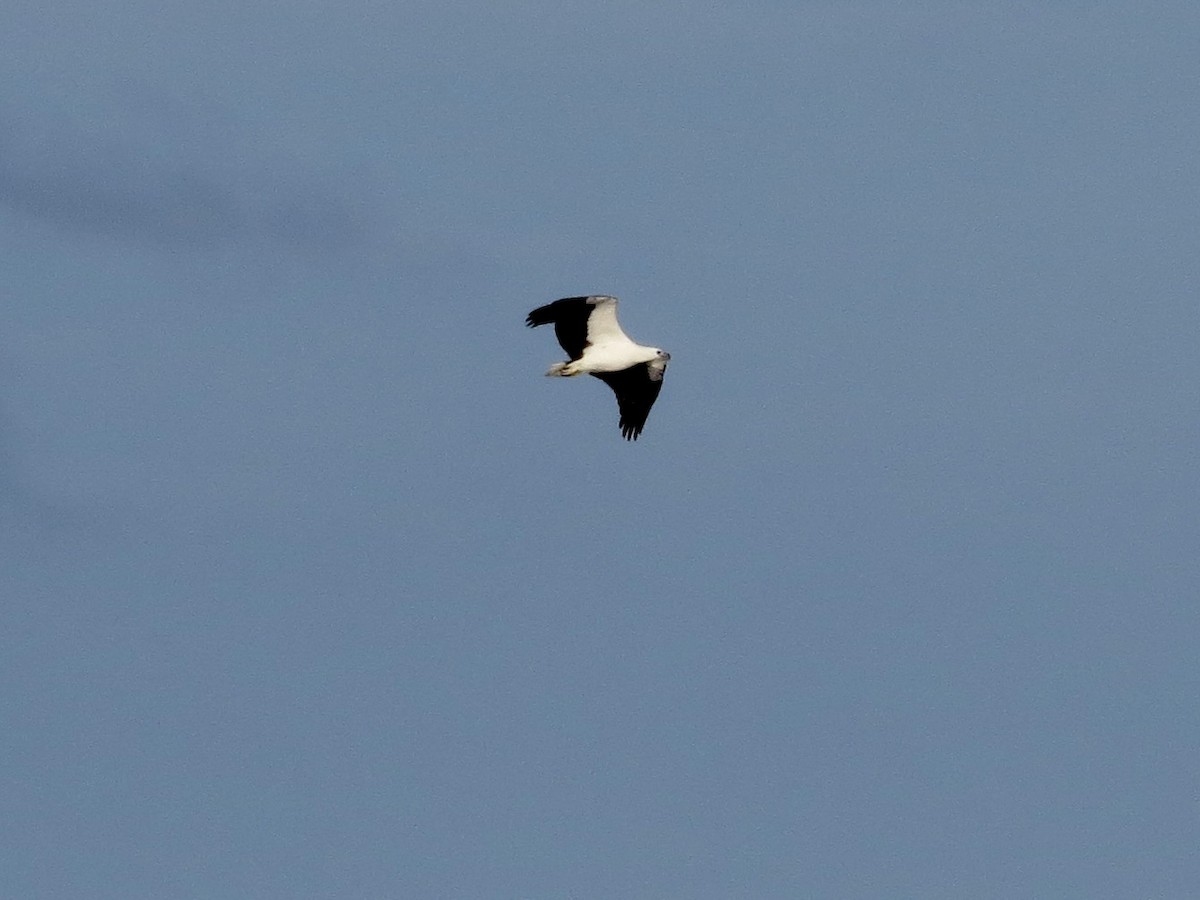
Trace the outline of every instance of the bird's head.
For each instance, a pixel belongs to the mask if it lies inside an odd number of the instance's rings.
[[[660,349],[656,349],[656,359],[666,362],[671,359],[670,353]]]

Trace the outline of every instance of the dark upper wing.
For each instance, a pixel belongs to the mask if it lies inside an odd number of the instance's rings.
[[[533,327],[553,323],[557,339],[572,361],[579,359],[587,345],[587,327],[588,319],[595,307],[588,302],[589,297],[574,297],[561,299],[533,310],[526,319],[526,326]]]
[[[647,364],[639,364],[625,370],[614,372],[590,373],[610,386],[616,395],[620,416],[620,427],[625,440],[636,440],[642,431],[651,408],[658,396],[662,386],[662,371],[653,372]]]

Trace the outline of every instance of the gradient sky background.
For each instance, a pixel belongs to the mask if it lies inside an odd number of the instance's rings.
[[[16,898],[407,897],[1185,897],[1200,885],[1200,676],[1200,465],[1200,10],[1195,3],[558,2],[9,2],[0,7],[0,548],[0,895]],[[663,392],[638,444],[621,441],[613,396],[598,381],[542,378],[560,352],[550,333],[521,327],[527,310],[563,295],[616,293],[627,331],[674,354]]]

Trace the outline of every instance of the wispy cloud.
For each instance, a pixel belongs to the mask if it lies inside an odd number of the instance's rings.
[[[36,109],[29,103],[0,105],[0,207],[72,231],[135,241],[209,246],[261,238],[310,251],[345,249],[368,239],[370,227],[361,205],[341,198],[336,187],[296,164],[280,168],[277,151],[270,161],[246,154],[244,139],[238,152],[231,150],[227,125],[190,108],[191,118],[180,128],[178,106],[165,115],[162,104],[139,102],[128,96],[89,99],[70,111]]]
[[[0,155],[0,202],[18,212],[78,231],[161,241],[209,241],[235,238],[245,227],[245,220],[229,191],[194,172],[167,167],[134,157],[121,159],[96,148],[76,145],[54,160],[22,160]]]

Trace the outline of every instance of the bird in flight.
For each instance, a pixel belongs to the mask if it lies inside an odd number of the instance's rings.
[[[553,323],[558,342],[571,358],[551,366],[545,375],[567,377],[587,373],[603,381],[615,392],[619,410],[621,433],[626,440],[636,440],[642,431],[650,410],[659,394],[670,354],[658,348],[639,345],[626,335],[617,321],[618,298],[597,295],[561,299],[533,310],[525,321],[529,328]]]

